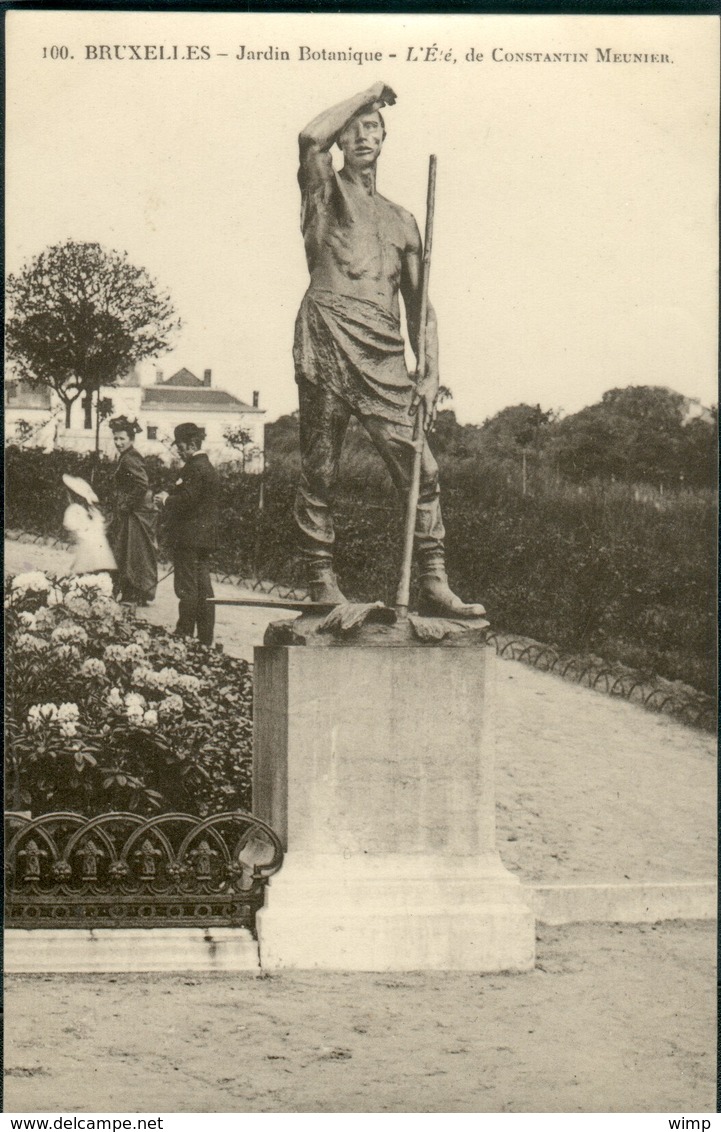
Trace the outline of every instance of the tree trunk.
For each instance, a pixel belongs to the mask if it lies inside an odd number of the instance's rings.
[[[72,401],[68,400],[64,402],[65,414],[65,428],[70,430],[71,424],[71,419]]]
[[[84,414],[84,420],[83,427],[88,430],[92,428],[92,390],[84,395],[82,403]]]
[[[95,452],[96,462],[98,462],[100,449],[99,439],[100,427],[100,388],[96,392],[96,413],[95,436]]]

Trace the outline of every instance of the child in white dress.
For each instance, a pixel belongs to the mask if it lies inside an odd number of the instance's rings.
[[[73,537],[75,544],[75,553],[71,572],[75,574],[98,572],[111,572],[116,570],[116,562],[106,536],[105,520],[97,505],[99,501],[91,486],[80,477],[62,475],[63,482],[68,492],[69,503],[63,518],[63,525]]]

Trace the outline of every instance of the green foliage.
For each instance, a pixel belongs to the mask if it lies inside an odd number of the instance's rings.
[[[70,423],[71,405],[82,395],[89,428],[92,399],[102,385],[111,385],[137,361],[167,351],[178,325],[169,296],[161,292],[146,271],[129,263],[127,255],[103,248],[100,244],[67,241],[44,250],[19,273],[9,277],[7,284],[9,315],[6,327],[6,355],[20,377],[35,386],[47,386],[54,390],[66,407],[66,426]]]
[[[713,483],[717,449],[717,420],[713,414],[687,420],[687,399],[673,391],[659,386],[631,386],[609,390],[600,401],[559,422],[553,434],[556,466],[563,475],[574,482],[585,482],[596,477],[613,478],[629,483],[647,483],[669,487],[684,484],[706,487]]]
[[[631,386],[607,391],[600,402],[562,419],[553,411],[521,404],[505,408],[483,424],[470,450],[518,468],[525,451],[531,475],[538,481],[550,476],[581,485],[603,480],[673,489],[685,486],[709,488],[714,484],[717,455],[717,411],[705,411],[691,417],[687,399],[671,390],[656,386]]]
[[[535,469],[526,497],[521,494],[518,468],[483,449],[470,457],[440,456],[449,575],[461,597],[485,601],[494,628],[535,638],[569,651],[591,652],[713,692],[716,630],[714,611],[716,508],[712,491],[678,491],[664,495],[619,483],[569,484]],[[258,508],[261,477],[241,475],[235,467],[220,468],[221,544],[216,555],[216,567],[243,576],[256,576],[290,584],[303,584],[292,515],[298,456],[291,446],[293,421],[283,428],[283,446],[270,448],[262,508]],[[401,557],[402,511],[382,464],[359,431],[351,433],[349,460],[345,458],[336,502],[337,566],[343,591],[356,600],[394,600]],[[47,533],[59,533],[62,511],[59,486],[61,471],[84,475],[83,458],[71,453],[26,451],[11,447],[7,451],[7,525]],[[176,471],[148,461],[154,489],[173,482]],[[101,464],[96,489],[102,501],[113,465]],[[22,489],[32,481],[33,493]]]
[[[261,454],[261,450],[253,443],[253,435],[248,429],[239,425],[234,427],[228,425],[223,432],[223,436],[228,446],[238,451],[240,460],[241,470],[245,471],[247,464],[252,460],[256,460]]]
[[[55,581],[38,572],[6,581],[6,790],[10,807],[40,813],[61,809],[90,814],[121,810],[144,814],[177,810],[201,815],[235,808],[250,809],[252,738],[252,685],[248,664],[197,644],[176,639],[162,629],[142,627],[110,597],[111,585],[107,574]]]

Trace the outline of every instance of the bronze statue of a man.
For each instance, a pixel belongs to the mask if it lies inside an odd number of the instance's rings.
[[[344,601],[333,568],[334,529],[330,505],[337,478],[342,444],[352,414],[359,418],[387,466],[394,483],[404,500],[408,493],[413,463],[413,411],[422,399],[427,427],[433,422],[439,385],[436,321],[433,309],[428,303],[425,372],[411,380],[404,359],[404,341],[400,327],[399,291],[403,297],[411,345],[417,357],[420,325],[422,245],[418,227],[411,213],[376,192],[376,167],[386,133],[381,108],[395,103],[395,93],[381,81],[318,116],[299,134],[300,166],[298,177],[302,196],[301,224],[311,281],[296,320],[294,358],[299,395],[302,472],[294,507],[312,600],[339,604]],[[450,590],[445,569],[444,536],[437,465],[425,438],[415,532],[415,549],[420,571],[420,613],[450,617],[478,617],[485,613],[481,605],[467,605]],[[339,173],[332,167],[331,148],[337,142],[345,161]]]

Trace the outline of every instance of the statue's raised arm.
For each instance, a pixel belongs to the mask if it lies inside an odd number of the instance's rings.
[[[383,106],[395,104],[396,95],[391,88],[380,80],[367,89],[322,112],[313,119],[299,134],[299,145],[301,156],[310,148],[326,151],[332,147],[347,124],[359,113],[366,110],[380,110]]]

